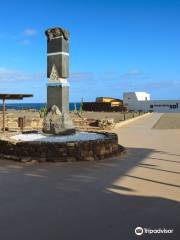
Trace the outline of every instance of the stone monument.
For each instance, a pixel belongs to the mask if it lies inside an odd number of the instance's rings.
[[[56,134],[59,135],[63,135],[75,133],[75,129],[73,125],[72,121],[69,115],[69,84],[67,79],[69,76],[69,32],[62,28],[57,27],[55,28],[51,28],[45,31],[47,38],[47,76],[48,80],[47,89],[47,108],[48,110],[47,115],[44,120],[43,127],[43,131],[46,133]]]

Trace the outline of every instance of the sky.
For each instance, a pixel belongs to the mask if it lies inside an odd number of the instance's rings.
[[[58,0],[30,0],[0,0],[0,93],[30,93],[35,94],[33,98],[22,101],[25,102],[46,102],[46,85],[47,81],[46,74],[47,61],[46,56],[46,50],[47,44],[44,32],[47,28],[56,27],[62,27],[66,29],[70,32],[70,102],[79,102],[82,98],[86,101],[94,101],[96,97],[105,96],[121,98],[124,91],[145,91],[151,93],[151,99],[180,99],[180,5],[180,1],[172,0],[82,0],[68,0],[64,1]]]

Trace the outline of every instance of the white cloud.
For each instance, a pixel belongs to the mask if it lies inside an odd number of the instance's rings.
[[[70,73],[70,80],[74,81],[75,80],[84,80],[85,81],[93,78],[93,73],[91,72],[74,72]]]
[[[129,78],[142,76],[144,74],[141,70],[137,69],[129,69],[128,71],[121,75],[121,77],[126,79]]]
[[[17,86],[10,86],[6,85],[4,86],[0,86],[0,91],[2,91],[5,92],[3,91],[9,92],[11,90],[17,89]]]
[[[1,67],[0,68],[0,83],[7,83],[23,82],[27,82],[31,81],[32,82],[37,81],[35,82],[40,81],[45,77],[45,74],[43,73],[34,73],[30,74],[28,73],[24,73],[24,72],[19,70],[9,69]]]
[[[180,86],[180,80],[155,80],[157,81],[152,81],[144,83],[144,87],[146,88],[153,89],[161,89],[170,88],[168,89],[173,88],[179,88]]]
[[[25,29],[23,33],[25,36],[33,36],[37,35],[37,30],[36,29],[32,29],[28,28],[30,29]]]
[[[30,44],[30,40],[26,39],[25,39],[21,41],[20,40],[20,44],[25,45],[29,45]]]
[[[98,83],[96,82],[99,81],[115,81],[119,79],[119,74],[116,72],[112,71],[108,71],[99,73],[91,72],[82,72],[78,71],[80,72],[71,72],[70,75],[70,81],[89,81]]]
[[[109,84],[113,84],[118,82],[119,81],[131,81],[131,83],[133,79],[135,80],[139,79],[143,80],[143,79],[147,80],[148,78],[141,70],[137,69],[129,69],[127,72],[123,73],[120,74],[119,72],[115,71],[107,71],[99,73],[91,72],[74,72],[70,73],[70,81],[82,81],[84,82],[89,81],[93,82],[97,84],[98,82],[100,83],[105,82]]]
[[[1,83],[5,82],[3,83],[8,82],[14,82],[18,81],[27,80],[27,76],[20,71],[11,69],[1,68],[0,69],[0,81]]]

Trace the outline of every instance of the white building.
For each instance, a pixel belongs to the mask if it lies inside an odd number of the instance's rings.
[[[123,100],[124,106],[126,106],[128,110],[139,111],[143,111],[148,112],[146,111],[161,112],[180,112],[180,100],[151,100],[150,98],[150,94],[149,94],[145,92],[127,92],[123,93]]]

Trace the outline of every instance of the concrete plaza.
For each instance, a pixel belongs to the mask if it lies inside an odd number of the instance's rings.
[[[135,121],[123,127],[116,130],[119,136],[119,143],[127,148],[127,152],[118,157],[97,162],[53,163],[29,164],[25,164],[1,160],[0,163],[0,239],[5,240],[15,239],[20,240],[116,240],[147,239],[178,239],[180,226],[179,222],[180,210],[180,129],[158,129],[152,128],[162,115],[153,113]],[[174,229],[174,234],[161,234],[148,236],[144,234],[144,238],[135,235],[134,230],[137,226],[156,229],[159,228]]]

